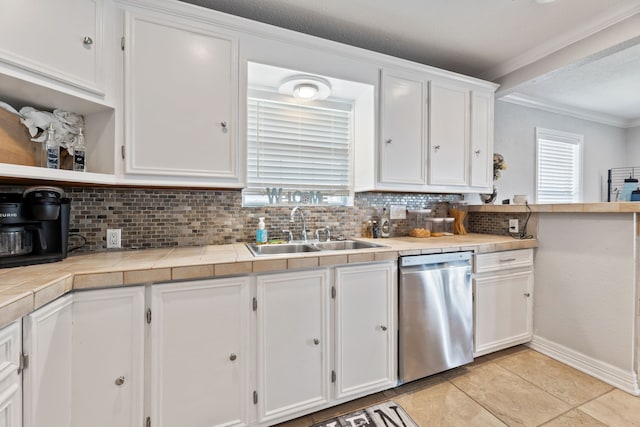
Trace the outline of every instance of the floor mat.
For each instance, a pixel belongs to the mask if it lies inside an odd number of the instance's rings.
[[[404,410],[401,406],[391,400],[381,404],[365,408],[357,411],[315,424],[310,427],[419,427]]]

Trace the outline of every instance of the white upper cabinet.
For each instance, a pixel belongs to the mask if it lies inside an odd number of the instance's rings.
[[[0,61],[57,81],[98,94],[104,94],[102,65],[103,57],[103,10],[102,0],[0,0]]]
[[[470,164],[470,187],[477,188],[481,191],[492,186],[493,182],[493,131],[494,109],[494,98],[492,93],[473,91],[471,95],[471,141]]]
[[[234,37],[214,31],[213,26],[190,20],[136,9],[126,11],[125,50],[125,172],[127,180],[146,179],[150,182],[172,181],[176,184],[199,183],[203,185],[235,187],[241,182],[236,134],[237,122],[237,43]]]
[[[432,81],[430,85],[429,120],[429,135],[428,142],[429,152],[428,175],[428,184],[434,186],[466,186],[468,182],[468,162],[470,127],[470,90],[464,86]]]
[[[424,140],[424,118],[426,104],[424,94],[424,84],[419,75],[413,78],[387,70],[383,70],[381,78],[381,136],[379,154],[379,179],[380,187],[409,186],[424,187],[425,180],[424,173],[425,169]]]
[[[382,69],[381,78],[380,101],[380,127],[379,150],[377,158],[378,172],[375,190],[458,192],[488,191],[492,183],[493,118],[494,85],[469,79],[449,78],[445,73],[439,74],[409,70]],[[360,159],[356,158],[356,167]]]

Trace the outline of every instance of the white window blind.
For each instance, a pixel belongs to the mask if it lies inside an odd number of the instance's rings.
[[[287,188],[306,189],[350,190],[350,166],[351,110],[345,110],[287,103],[265,99],[248,98],[247,173],[247,182],[248,188],[282,187]]]
[[[580,202],[582,198],[582,150],[583,136],[569,133],[537,128],[536,133],[537,144],[536,179],[536,197],[537,203],[571,203]]]

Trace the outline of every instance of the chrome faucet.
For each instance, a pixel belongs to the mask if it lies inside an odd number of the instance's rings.
[[[302,229],[301,236],[303,241],[307,241],[307,234],[305,217],[303,212],[299,206],[295,206],[292,210],[290,216],[290,222],[293,223],[295,222],[295,216],[296,212],[299,212],[302,222]]]

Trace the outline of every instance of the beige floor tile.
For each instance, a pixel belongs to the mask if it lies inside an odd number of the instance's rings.
[[[588,414],[609,426],[615,427],[619,426],[624,427],[640,426],[640,397],[633,396],[617,389],[610,392],[579,407],[580,410]]]
[[[489,363],[472,369],[465,375],[449,379],[450,381],[477,402],[486,408],[505,423],[511,426],[537,426],[554,418],[570,409],[569,405],[518,376],[494,363]]]
[[[608,427],[607,425],[602,423],[589,415],[579,410],[573,410],[547,423],[543,424],[544,427]]]
[[[595,398],[613,389],[613,387],[603,382],[553,359],[534,351],[527,351],[497,360],[496,363],[573,406],[579,405]]]
[[[468,426],[472,427],[481,426],[506,426],[502,422],[450,383],[444,382],[421,390],[395,397],[393,400],[401,406],[414,420],[419,426],[442,427],[454,426],[459,427]]]

